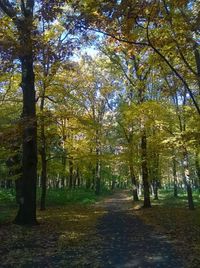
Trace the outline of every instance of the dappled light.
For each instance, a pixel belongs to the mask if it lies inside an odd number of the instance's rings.
[[[200,262],[200,28],[200,1],[184,0],[75,0],[25,0],[0,0],[0,242],[0,267],[5,268],[55,268],[110,268],[136,267],[141,268],[200,268]]]

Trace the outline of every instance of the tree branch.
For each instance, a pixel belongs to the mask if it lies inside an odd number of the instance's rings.
[[[0,0],[0,9],[8,16],[12,19],[14,20],[12,21],[16,21],[17,16],[17,12],[16,11],[13,7],[9,1],[5,0]]]
[[[187,83],[181,75],[173,66],[167,59],[152,43],[150,39],[149,32],[149,25],[150,21],[148,19],[148,22],[146,30],[147,38],[148,42],[151,47],[164,61],[168,66],[181,81],[187,90],[191,98],[198,113],[200,116],[200,108],[196,100],[195,99],[193,94]]]

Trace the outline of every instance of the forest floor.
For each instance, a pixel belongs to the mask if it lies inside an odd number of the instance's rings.
[[[78,204],[48,208],[45,212],[38,212],[38,218],[40,225],[32,227],[22,227],[6,222],[0,226],[0,267],[43,267],[70,267],[89,267],[93,268],[108,267],[138,267],[142,268],[159,267],[163,268],[168,267],[178,268],[183,267],[194,268],[200,267],[200,212],[199,208],[194,211],[189,211],[185,208],[181,207],[176,207],[164,206],[160,202],[151,209],[141,209],[142,202],[132,202],[129,191],[120,191],[92,205],[82,205]]]

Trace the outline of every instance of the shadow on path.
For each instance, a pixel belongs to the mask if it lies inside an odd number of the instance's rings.
[[[111,268],[124,268],[128,267],[133,268],[155,268],[159,267],[164,268],[184,268],[181,259],[175,251],[171,242],[163,235],[159,233],[152,227],[143,223],[134,213],[132,201],[127,192],[123,191],[115,194],[111,197],[94,205],[90,210],[99,215],[94,219],[98,222],[90,229],[83,229],[88,225],[78,225],[80,229],[74,231],[85,234],[83,241],[81,241],[81,236],[75,243],[67,237],[65,241],[65,233],[73,235],[68,229],[56,229],[41,241],[42,232],[39,228],[36,238],[32,240],[26,239],[22,236],[21,246],[24,251],[24,255],[29,255],[29,250],[33,257],[28,260],[26,258],[23,265],[19,265],[17,259],[13,260],[12,265],[0,263],[0,267],[11,268],[15,267],[32,268]],[[83,217],[86,221],[90,221],[94,218],[87,218],[88,213],[84,214],[84,208],[79,217]],[[59,249],[59,237],[64,237],[62,249]],[[13,250],[19,250],[20,243],[13,244]],[[76,220],[74,226],[79,218],[74,215],[71,220]],[[59,220],[68,221],[73,224],[69,219],[64,217]],[[40,254],[40,248],[43,253],[43,255]],[[8,255],[12,259],[12,254]],[[21,256],[21,253],[17,255]]]
[[[168,241],[167,237],[156,232],[152,227],[145,224],[136,216],[132,210],[130,210],[132,201],[128,197],[126,192],[118,193],[111,198],[106,200],[105,202],[99,205],[103,206],[108,212],[99,221],[97,227],[97,233],[101,238],[101,267],[114,267],[118,268],[123,267],[139,267],[143,268],[154,267],[154,268],[159,267],[165,268],[166,267],[177,268],[184,267],[179,256],[178,256],[173,247],[172,242]]]

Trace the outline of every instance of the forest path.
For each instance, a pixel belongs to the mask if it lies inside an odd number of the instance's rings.
[[[129,267],[146,268],[184,268],[181,258],[175,250],[173,243],[168,238],[165,234],[159,232],[153,227],[144,223],[139,217],[134,209],[135,205],[132,201],[130,195],[127,191],[120,191],[91,206],[79,205],[71,205],[60,207],[52,207],[43,212],[39,212],[38,218],[41,224],[32,228],[19,226],[8,224],[2,225],[0,229],[0,240],[4,242],[0,246],[0,267],[5,268],[19,267],[28,268],[125,268]]]
[[[97,232],[101,239],[101,267],[114,267],[118,268],[129,267],[147,268],[152,267],[163,267],[161,268],[169,267],[174,268],[185,267],[181,261],[181,257],[178,256],[172,244],[165,235],[159,233],[150,226],[145,224],[134,214],[132,201],[130,196],[126,190],[115,194],[111,197],[104,200],[95,206],[106,208],[107,213],[100,218],[97,225]]]

